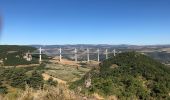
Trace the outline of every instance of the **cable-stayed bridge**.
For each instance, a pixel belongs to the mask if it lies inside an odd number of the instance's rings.
[[[53,56],[57,56],[59,57],[59,61],[63,61],[62,60],[64,56],[62,55],[72,55],[71,59],[72,57],[75,61],[76,62],[78,61],[78,57],[79,58],[82,56],[87,59],[85,59],[88,63],[91,59],[92,61],[91,55],[96,56],[98,62],[100,62],[100,58],[102,54],[103,55],[105,56],[104,59],[108,59],[110,54],[113,54],[111,55],[116,56],[116,54],[122,52],[120,51],[116,51],[114,48],[113,50],[107,49],[93,49],[95,48],[91,49],[92,48],[80,49],[75,48],[73,49],[60,48],[56,48],[52,50],[53,49],[44,49],[40,47],[41,48],[39,48],[36,50],[28,54],[33,55],[39,55],[39,62],[43,61],[42,60],[42,56],[43,54]]]

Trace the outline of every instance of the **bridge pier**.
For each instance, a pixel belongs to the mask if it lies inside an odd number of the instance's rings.
[[[108,49],[105,49],[104,53],[103,53],[102,49],[100,53],[100,49],[98,47],[97,52],[90,52],[89,48],[87,48],[85,54],[86,55],[87,53],[87,62],[91,61],[90,60],[90,55],[91,53],[96,54],[97,54],[97,61],[100,62],[100,54],[104,54],[105,56],[105,59],[108,59],[110,57],[108,56],[110,53],[114,55],[112,56],[116,56],[117,55],[115,54],[120,52],[116,52],[115,48],[112,52],[108,52]],[[40,51],[37,53],[37,50],[36,53],[29,53],[28,51],[28,54],[36,54],[37,56],[38,53],[39,56],[39,63],[43,62],[42,61],[42,54],[45,54],[46,52],[45,53],[43,48],[42,50],[41,46],[39,49],[36,49]],[[73,54],[74,55],[73,60],[74,58],[75,62],[78,62],[78,51],[76,47],[74,50],[74,53],[65,53],[68,54]],[[54,53],[60,56],[58,57],[60,58],[58,58],[61,63],[62,59],[62,50],[63,49],[59,48],[59,53]],[[42,52],[43,49],[43,53]],[[63,54],[65,54],[64,52]]]
[[[59,59],[61,63],[62,57],[62,53],[61,55],[62,51],[60,47],[59,51],[60,55]]]
[[[42,50],[40,46],[39,51],[39,62],[40,64],[42,60],[42,56],[41,53],[42,55]]]
[[[97,49],[98,57],[97,56],[98,60],[97,60],[99,63],[100,59],[100,51],[101,50]]]
[[[87,47],[87,62],[91,61],[90,60],[89,55],[89,49]]]
[[[106,54],[106,59],[108,59],[108,50],[107,48],[105,52]]]
[[[114,48],[113,53],[114,51],[114,56],[116,56],[116,50]]]
[[[77,49],[75,47],[75,62],[77,62]]]

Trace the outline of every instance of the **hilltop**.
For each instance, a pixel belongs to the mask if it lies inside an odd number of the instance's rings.
[[[116,56],[104,61],[101,63],[99,68],[96,68],[91,71],[80,80],[73,83],[69,88],[76,89],[76,87],[80,87],[82,88],[81,93],[89,94],[94,93],[99,93],[99,94],[107,97],[108,96],[114,96],[119,99],[148,99],[152,100],[156,99],[160,100],[161,99],[170,99],[170,72],[170,68],[169,68],[161,63],[149,57],[139,53],[133,52],[124,52],[126,53],[121,53]],[[83,83],[88,80],[89,80],[89,78],[91,83],[89,87],[86,87],[86,84]]]

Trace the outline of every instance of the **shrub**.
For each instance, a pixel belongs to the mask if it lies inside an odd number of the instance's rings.
[[[0,94],[7,94],[8,92],[7,93],[7,88],[3,86],[0,86]]]
[[[27,79],[27,84],[31,87],[35,88],[39,88],[43,86],[44,82],[43,78],[41,74],[42,73],[36,72],[38,71],[33,71],[31,76]]]
[[[53,86],[57,86],[58,82],[53,80],[53,78],[51,77],[47,80],[47,84]]]

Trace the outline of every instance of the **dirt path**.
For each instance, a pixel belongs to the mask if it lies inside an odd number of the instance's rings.
[[[93,96],[98,100],[104,100],[104,98],[98,94],[96,93],[94,93]]]
[[[67,82],[57,78],[51,76],[45,73],[42,74],[42,75],[44,79],[44,80],[48,80],[50,77],[54,79],[53,80],[58,82],[59,83],[66,84]]]

